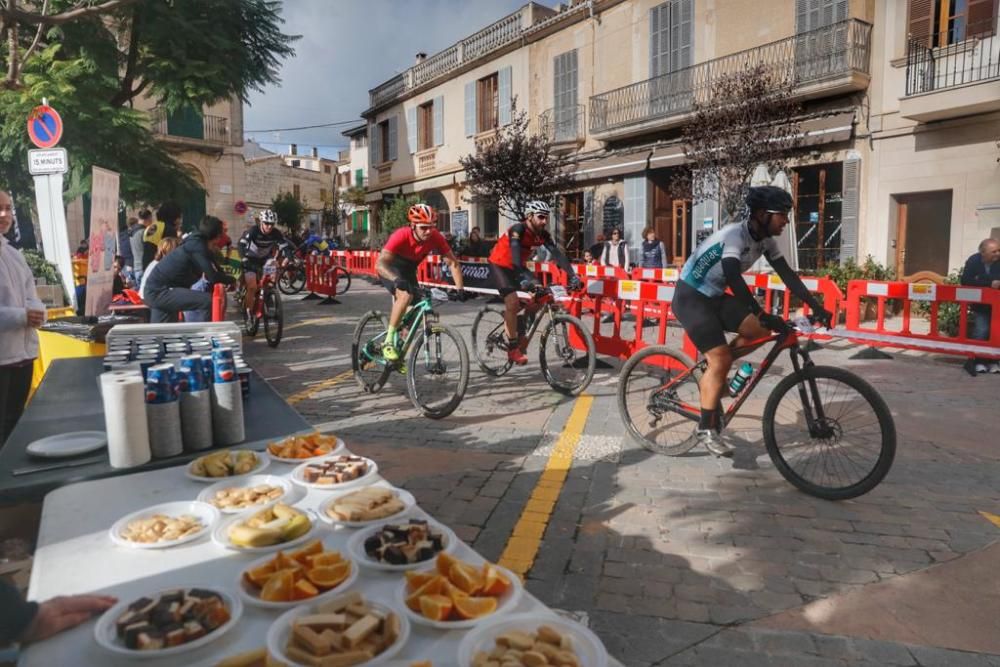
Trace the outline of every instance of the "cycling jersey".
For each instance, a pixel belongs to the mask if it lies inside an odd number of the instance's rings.
[[[257,260],[257,264],[271,257],[278,248],[285,246],[287,242],[282,232],[274,226],[268,233],[263,232],[259,225],[253,225],[240,238],[238,244],[239,253],[244,260]]]
[[[407,226],[396,230],[389,238],[383,247],[383,250],[411,263],[415,266],[424,260],[430,253],[435,251],[443,255],[451,254],[451,248],[442,233],[436,229],[432,230],[425,241],[419,242],[411,228]]]
[[[747,271],[762,255],[771,261],[782,257],[776,242],[771,236],[758,241],[751,236],[747,222],[740,223],[728,225],[717,231],[701,243],[684,265],[681,272],[681,279],[707,297],[717,297],[723,295],[726,289],[726,281],[722,265],[723,258],[734,258],[739,260],[742,271]]]
[[[544,229],[540,232],[534,232],[523,222],[511,226],[505,234],[500,237],[489,255],[489,263],[509,269],[513,269],[515,265],[510,246],[511,237],[517,239],[520,244],[520,256],[518,264],[524,267],[536,247],[543,245],[552,248],[554,244],[549,232]]]

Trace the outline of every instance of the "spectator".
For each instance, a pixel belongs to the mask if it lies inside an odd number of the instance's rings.
[[[597,263],[590,249],[584,251],[582,260],[584,264],[597,264]]]
[[[181,211],[178,205],[172,202],[166,202],[161,205],[156,214],[157,220],[148,226],[143,234],[144,250],[144,258],[151,258],[155,254],[160,242],[163,238],[179,236],[178,229],[181,218]]]
[[[147,258],[144,237],[145,232],[153,223],[152,212],[146,208],[139,212],[136,225],[129,230],[129,239],[133,257],[133,269],[135,284],[141,286],[143,269],[151,262],[156,253],[156,247],[152,246],[152,251]]]
[[[163,258],[146,278],[144,299],[151,308],[151,323],[175,322],[180,311],[201,311],[206,321],[210,319],[212,299],[211,293],[192,290],[192,286],[203,276],[211,286],[217,283],[229,285],[235,282],[233,278],[221,272],[215,259],[216,255],[211,246],[223,233],[223,222],[214,216],[206,216],[199,225],[198,231],[190,233],[176,250]]]
[[[1000,289],[1000,241],[988,237],[979,244],[979,252],[969,257],[965,264],[961,277],[961,285],[972,286],[996,289]],[[972,304],[970,308],[969,337],[978,340],[989,340],[990,334],[991,306],[984,304]],[[968,361],[965,368],[972,375],[988,372],[1000,373],[1000,365],[993,361],[977,358]]]
[[[144,272],[144,278],[149,276],[156,265],[168,254],[177,248],[181,241],[176,237],[167,237],[160,242],[156,253]],[[140,284],[139,293],[141,298],[145,301],[145,297],[146,279]]]
[[[117,598],[100,595],[92,595],[60,596],[41,603],[27,602],[23,599],[17,589],[5,582],[0,581],[0,646],[15,642],[27,643],[44,640],[58,633],[76,626],[96,615],[104,612],[117,602]]]
[[[136,227],[138,227],[138,219],[135,217],[130,217],[124,228],[120,230],[118,237],[118,253],[121,257],[123,262],[122,267],[127,273],[131,274],[134,269],[134,258],[132,250],[130,232]]]
[[[666,268],[667,264],[667,257],[664,244],[656,238],[656,231],[651,227],[647,227],[643,232],[643,240],[641,248],[641,268]]]
[[[34,277],[21,252],[12,247],[6,237],[14,221],[12,199],[6,191],[0,191],[0,445],[5,442],[22,414],[32,381],[34,360],[38,356],[39,342],[36,330],[44,323],[46,315],[45,306],[37,296]]]
[[[123,275],[125,271],[125,267],[123,257],[120,255],[114,255],[112,267],[114,273],[113,282],[113,296],[121,294],[128,284],[127,277]]]
[[[73,256],[78,259],[87,259],[89,255],[89,240],[85,237],[80,243]]]
[[[463,254],[472,257],[484,257],[488,255],[485,248],[485,244],[482,238],[479,227],[473,227],[470,233],[466,247]]]
[[[611,240],[606,242],[603,247],[600,257],[600,264],[604,266],[618,267],[622,269],[627,273],[630,269],[630,260],[629,251],[626,242],[622,240],[621,231],[616,228],[611,232]]]
[[[606,238],[602,233],[597,236],[596,242],[590,248],[591,255],[595,258],[595,262],[600,258],[604,248]]]

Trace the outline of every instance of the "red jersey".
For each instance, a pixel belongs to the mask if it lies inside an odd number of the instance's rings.
[[[511,236],[518,239],[520,243],[520,265],[524,266],[532,255],[535,248],[541,245],[552,245],[551,237],[547,230],[537,233],[533,232],[525,223],[519,223],[510,227],[506,233],[502,235],[494,246],[489,258],[490,263],[510,269],[515,268],[511,254],[510,243]]]
[[[407,226],[396,230],[389,238],[382,249],[396,256],[417,264],[423,261],[432,251],[436,251],[443,255],[449,254],[451,249],[443,234],[435,228],[424,242],[418,242],[411,228]]]

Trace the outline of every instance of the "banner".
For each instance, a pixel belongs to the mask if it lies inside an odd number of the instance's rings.
[[[119,188],[119,173],[93,166],[90,225],[85,316],[95,316],[107,314],[112,297],[114,276],[113,261],[116,253],[117,239]]]
[[[487,288],[495,288],[490,279],[490,265],[486,263],[460,262],[462,269],[464,287]],[[444,280],[450,283],[454,284],[449,265],[442,262],[441,269],[441,273]]]
[[[465,210],[457,210],[452,212],[450,221],[451,227],[451,233],[457,238],[464,239],[468,237],[470,232],[469,225],[469,211]]]

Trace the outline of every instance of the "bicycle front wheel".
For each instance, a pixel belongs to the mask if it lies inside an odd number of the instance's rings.
[[[617,394],[619,412],[630,436],[638,444],[652,452],[670,456],[682,455],[692,449],[696,443],[692,436],[700,409],[699,372],[686,373],[694,365],[689,358],[664,346],[649,346],[630,357],[622,369],[619,380]]]
[[[343,268],[338,266],[335,269],[336,286],[335,293],[338,296],[342,295],[348,291],[351,285],[351,274]]]
[[[472,339],[474,351],[479,365],[486,374],[496,377],[502,376],[510,369],[512,365],[507,356],[507,345],[504,321],[504,310],[489,306],[485,306],[477,313],[472,328]]]
[[[464,396],[469,380],[469,364],[468,351],[462,338],[453,328],[440,324],[435,324],[420,332],[410,347],[407,357],[407,378],[408,392],[413,405],[426,417],[438,419],[448,416],[456,409]]]
[[[539,361],[543,375],[552,388],[564,394],[575,395],[584,391],[592,379],[596,362],[596,350],[592,335],[578,318],[564,314],[555,314],[541,335]]]
[[[793,485],[808,494],[828,500],[843,500],[863,495],[878,485],[887,474],[893,462],[896,446],[895,426],[890,410],[876,390],[859,376],[841,368],[813,366],[782,379],[769,397],[762,416],[764,441],[769,455],[779,472]]]
[[[277,282],[279,291],[289,296],[297,294],[304,288],[306,280],[305,270],[301,265],[295,264],[291,264],[282,269]]]
[[[384,385],[391,371],[389,364],[384,359],[381,351],[385,340],[387,325],[386,317],[380,311],[369,311],[362,316],[355,330],[352,341],[352,368],[355,379],[360,388],[367,393],[378,393]]]
[[[283,332],[283,307],[280,294],[273,286],[269,286],[264,292],[263,297],[264,301],[263,306],[263,322],[265,337],[269,346],[275,348],[279,345]]]

